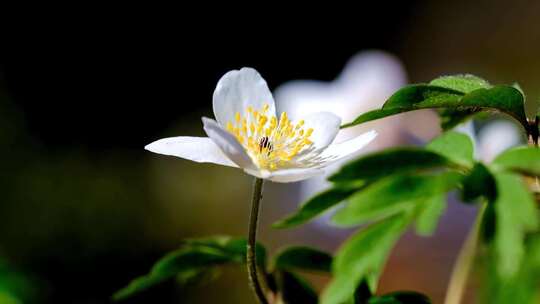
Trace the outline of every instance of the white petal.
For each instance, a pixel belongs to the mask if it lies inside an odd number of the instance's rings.
[[[236,139],[233,135],[225,130],[215,121],[209,118],[203,117],[202,120],[204,125],[204,129],[207,134],[212,140],[221,150],[225,155],[237,165],[242,168],[246,168],[255,169],[256,167],[253,163],[251,159],[248,155],[243,147]]]
[[[165,155],[174,156],[197,162],[206,163],[213,163],[226,166],[237,167],[237,165],[230,160],[210,138],[206,137],[192,137],[183,136],[179,137],[175,137],[160,139],[146,146],[145,149],[152,152]]]
[[[356,156],[356,152],[360,150],[376,138],[378,132],[372,130],[350,140],[337,144],[332,144],[325,150],[321,153],[320,157],[325,158],[329,158],[329,160],[323,164],[325,166],[329,165],[332,163],[341,159],[351,156]]]
[[[522,144],[522,138],[519,130],[513,122],[500,120],[501,121],[495,121],[488,124],[481,129],[478,135],[478,149],[481,159],[487,162],[491,162],[497,155],[511,147]]]
[[[275,116],[275,105],[273,97],[268,87],[266,82],[256,70],[252,68],[243,68],[239,70],[228,71],[219,81],[213,95],[213,109],[216,119],[222,126],[226,126],[227,121],[234,122],[235,115],[238,111],[242,116],[245,116],[247,107],[249,106],[258,111],[262,109],[265,104],[269,105],[268,115]]]
[[[341,123],[341,119],[336,115],[332,113],[328,112],[320,112],[309,115],[304,118],[305,123],[303,128],[306,130],[312,127],[314,131],[309,139],[313,142],[314,147],[317,149],[323,149],[330,145],[335,138],[339,130]]]
[[[287,169],[279,170],[269,173],[271,174],[265,178],[272,181],[282,183],[287,183],[299,181],[303,180],[319,175],[324,174],[324,170],[317,168],[294,168],[292,169]]]

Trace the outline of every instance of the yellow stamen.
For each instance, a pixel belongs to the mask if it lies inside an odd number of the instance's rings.
[[[288,168],[296,166],[294,158],[310,147],[313,143],[309,138],[314,131],[312,128],[306,129],[302,128],[306,122],[301,120],[296,123],[290,121],[286,112],[282,112],[279,119],[271,114],[266,114],[269,110],[269,104],[265,104],[259,109],[255,109],[249,105],[246,109],[244,118],[240,112],[236,112],[233,121],[227,122],[226,129],[235,136],[238,141],[247,151],[250,156],[259,168],[270,170],[277,170],[281,168]]]

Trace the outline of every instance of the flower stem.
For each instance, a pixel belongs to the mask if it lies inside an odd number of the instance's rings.
[[[461,248],[454,266],[449,283],[444,304],[460,304],[466,288],[467,281],[474,259],[478,242],[483,215],[487,204],[483,204],[478,212],[475,222]]]
[[[249,224],[247,248],[246,263],[250,285],[254,292],[259,303],[264,304],[269,304],[259,278],[259,272],[257,267],[256,250],[256,245],[258,222],[260,203],[262,199],[263,179],[255,178],[253,188],[251,211],[249,220]]]

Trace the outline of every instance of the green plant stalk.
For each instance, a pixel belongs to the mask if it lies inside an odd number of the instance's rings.
[[[465,292],[468,276],[471,270],[476,252],[477,245],[484,212],[486,208],[486,202],[480,208],[474,224],[461,248],[453,268],[448,287],[444,303],[447,304],[460,304],[463,296]]]
[[[251,211],[249,220],[248,237],[247,247],[246,262],[250,286],[254,292],[259,303],[264,304],[268,304],[268,301],[266,297],[265,292],[261,283],[256,258],[256,244],[258,223],[260,204],[262,199],[263,183],[263,179],[255,178],[253,188]]]

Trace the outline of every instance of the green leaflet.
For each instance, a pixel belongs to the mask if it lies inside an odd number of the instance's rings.
[[[478,86],[479,88],[471,91],[467,91],[474,86],[466,88],[458,86],[455,87],[469,92],[464,92],[446,87],[437,86],[429,84],[417,84],[404,87],[392,95],[385,103],[381,109],[364,113],[351,122],[342,126],[342,128],[352,127],[358,124],[409,111],[432,108],[436,109],[447,108],[458,112],[467,111],[474,113],[485,110],[490,111],[494,110],[509,115],[518,121],[526,129],[528,125],[524,108],[524,98],[519,90],[511,86],[498,86],[488,87]]]
[[[440,194],[444,193],[457,186],[463,175],[453,172],[446,172],[436,175],[402,175],[390,176],[373,183],[364,190],[359,191],[347,199],[348,203],[345,207],[341,209],[333,216],[332,221],[340,226],[350,226],[357,225],[387,217],[408,210],[415,208],[418,201],[427,199]]]
[[[338,188],[340,187],[327,190],[313,197],[306,202],[293,214],[273,224],[273,228],[288,228],[300,225],[310,220],[315,218],[341,202],[355,191],[347,188]]]
[[[135,279],[124,288],[120,290],[113,295],[113,300],[120,300],[126,298],[178,275],[182,283],[187,283],[202,277],[216,266],[223,265],[229,263],[243,263],[246,255],[246,241],[243,239],[235,239],[221,236],[212,238],[189,240],[185,242],[185,246],[178,250],[171,252],[157,262],[148,274]],[[261,267],[265,268],[266,255],[265,250],[262,246],[258,245],[256,249],[257,260]]]
[[[527,174],[532,175],[540,176],[540,149],[533,147],[518,147],[506,151],[498,155],[492,163],[495,169],[500,169],[519,172]]]
[[[346,302],[354,297],[356,288],[365,277],[373,273],[379,273],[382,269],[384,263],[391,249],[397,240],[404,231],[410,221],[410,215],[406,214],[400,214],[374,224],[358,232],[345,242],[339,250],[332,265],[334,277],[323,293],[321,299],[321,304],[340,304]]]
[[[418,203],[418,208],[415,228],[418,234],[424,236],[428,236],[432,235],[435,231],[439,220],[446,208],[446,193],[441,193],[432,196]]]
[[[493,87],[485,80],[476,76],[468,74],[458,75],[444,76],[437,78],[430,82],[431,85],[452,89],[464,93],[469,93],[475,90],[484,88],[487,89]],[[439,114],[441,121],[441,126],[444,131],[449,130],[471,118],[481,110],[480,108],[457,109],[447,108],[439,109]]]
[[[452,131],[448,131],[431,141],[426,147],[426,149],[437,153],[451,160],[456,163],[469,167],[470,167],[474,160],[474,147],[470,137],[462,133]]]
[[[528,236],[525,243],[525,254],[519,269],[515,274],[510,277],[501,278],[498,273],[498,261],[491,256],[487,256],[487,268],[483,280],[484,284],[483,297],[483,303],[497,304],[516,303],[531,304],[538,303],[538,287],[540,283],[540,238],[537,233]]]
[[[462,200],[467,203],[471,203],[480,197],[485,197],[489,201],[493,201],[496,197],[496,185],[495,180],[493,176],[486,166],[481,163],[476,163],[472,170],[468,174],[463,180]]]
[[[318,296],[316,292],[310,284],[305,280],[299,276],[291,272],[279,270],[273,273],[274,274],[279,292],[279,295],[283,303],[292,304],[298,303],[307,304],[318,304]]]
[[[430,85],[446,88],[458,91],[464,93],[469,93],[475,90],[480,89],[487,89],[492,87],[487,81],[479,77],[469,74],[464,74],[462,75],[457,75],[443,76],[435,79],[430,82]]]
[[[292,247],[288,247],[277,254],[274,259],[272,269],[287,270],[289,271],[294,270],[311,271],[329,273],[331,270],[332,256],[329,254],[313,248],[302,246],[296,246]]]
[[[330,181],[337,183],[345,182],[353,180],[372,180],[395,174],[421,170],[426,170],[448,166],[455,166],[452,161],[438,153],[420,148],[410,147],[404,148],[394,148],[366,155],[345,165],[336,173],[329,178]]]
[[[371,111],[364,113],[351,122],[342,126],[342,128],[351,127],[366,122],[405,112],[428,108],[437,108],[444,107],[441,105],[453,104],[457,104],[463,95],[461,92],[445,88],[427,85],[428,84],[417,84],[403,87],[391,96],[385,103],[381,109]]]
[[[524,255],[524,243],[525,233],[537,229],[538,225],[537,213],[534,200],[527,188],[524,184],[520,176],[508,173],[496,173],[495,177],[497,189],[497,198],[494,203],[496,220],[495,229],[494,243],[499,275],[503,278],[511,277],[518,270]]]
[[[481,110],[477,108],[472,108],[460,110],[457,110],[449,108],[441,108],[438,112],[440,119],[440,125],[443,131],[447,131],[468,120],[474,117]]]

